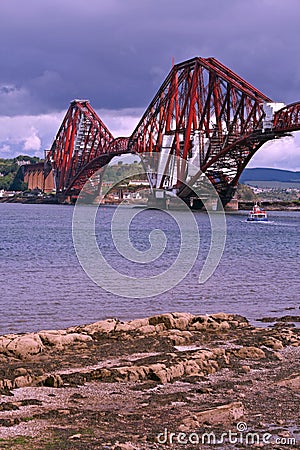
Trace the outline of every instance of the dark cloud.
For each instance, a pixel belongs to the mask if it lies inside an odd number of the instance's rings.
[[[3,0],[0,4],[0,57],[2,62],[0,76],[0,115],[39,114],[66,109],[72,98],[89,98],[95,108],[115,109],[147,106],[170,69],[173,56],[177,62],[196,56],[214,56],[275,100],[290,102],[300,98],[300,62],[297,56],[300,39],[300,30],[298,22],[300,7],[298,0],[253,0],[249,3],[238,0],[204,0],[150,0],[63,0],[25,0]]]

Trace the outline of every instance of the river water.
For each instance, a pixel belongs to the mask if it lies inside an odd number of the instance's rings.
[[[299,234],[300,230],[300,212],[269,212],[269,223],[246,223],[247,212],[243,211],[226,215],[227,233],[225,249],[218,267],[205,284],[198,284],[198,278],[210,245],[210,223],[206,213],[198,212],[194,214],[200,233],[200,250],[196,261],[186,277],[178,284],[166,292],[153,297],[131,298],[107,292],[92,281],[79,264],[72,240],[72,228],[73,206],[59,205],[0,204],[0,257],[1,265],[0,292],[1,300],[0,333],[36,331],[43,329],[58,329],[113,317],[125,320],[167,312],[182,311],[197,314],[220,312],[236,313],[245,316],[253,323],[258,324],[257,319],[268,316],[300,315],[299,300],[300,285],[299,276],[300,248]],[[97,219],[96,236],[104,255],[119,272],[144,276],[164,270],[175,261],[180,247],[178,226],[166,213],[158,210],[141,210],[132,222],[130,234],[135,246],[141,251],[149,247],[148,234],[157,227],[165,232],[168,242],[164,253],[157,264],[144,264],[132,269],[132,263],[124,258],[120,258],[110,237],[110,223],[115,207],[101,207]]]

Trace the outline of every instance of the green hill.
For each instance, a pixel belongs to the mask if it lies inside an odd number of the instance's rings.
[[[245,169],[242,174],[240,178],[240,183],[247,183],[255,181],[268,181],[272,182],[295,183],[300,183],[300,171],[293,171],[277,169],[267,168],[251,168],[249,169]]]
[[[0,158],[0,189],[9,190],[22,190],[26,189],[26,186],[19,177],[16,176],[22,164],[31,163],[35,163],[41,161],[41,159],[37,157],[33,157],[22,155],[20,155],[12,159],[8,159]]]

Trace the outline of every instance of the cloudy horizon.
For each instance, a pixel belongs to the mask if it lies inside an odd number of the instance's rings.
[[[300,100],[300,63],[297,58],[300,36],[298,21],[300,5],[296,0],[288,0],[284,3],[278,0],[253,0],[250,4],[236,0],[212,0],[209,4],[203,0],[189,0],[183,4],[178,0],[130,0],[126,2],[119,0],[91,0],[87,3],[82,0],[42,0],[27,0],[23,5],[16,0],[3,1],[0,6],[0,55],[2,63],[0,74],[0,157],[5,158],[25,154],[43,157],[44,150],[50,147],[70,102],[75,98],[87,98],[114,136],[130,135],[140,118],[170,70],[173,58],[178,63],[196,56],[215,57],[275,101],[289,103]],[[250,162],[249,167],[270,167],[294,170],[300,170],[300,133],[295,133],[295,138],[286,138],[264,145]]]

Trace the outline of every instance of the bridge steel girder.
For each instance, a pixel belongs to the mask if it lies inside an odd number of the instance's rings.
[[[147,109],[130,138],[129,149],[137,153],[151,155],[151,169],[155,172],[158,168],[161,152],[164,147],[165,136],[169,136],[168,144],[169,154],[178,157],[176,183],[171,186],[171,176],[164,175],[153,188],[176,188],[179,196],[184,197],[191,195],[191,190],[186,187],[184,180],[190,185],[194,184],[203,172],[213,183],[224,205],[232,198],[240,176],[243,170],[257,150],[268,140],[283,136],[290,131],[300,129],[300,116],[298,103],[277,113],[272,130],[264,130],[264,121],[266,114],[264,108],[264,103],[272,103],[272,100],[214,58],[195,58],[174,66]],[[198,169],[198,173],[189,179],[187,175],[187,163],[190,159]],[[193,145],[194,139],[197,132],[199,136],[198,149]],[[196,151],[198,158],[193,157]]]
[[[300,102],[295,102],[284,107],[275,113],[274,120],[274,129],[279,132],[289,132],[296,131],[300,129]]]
[[[90,105],[89,101],[85,100],[75,100],[70,103],[70,106],[65,116],[50,150],[47,154],[47,159],[46,163],[50,163],[50,167],[54,173],[57,194],[64,193],[73,186],[74,181],[78,179],[78,174],[84,171],[85,167],[92,161],[108,152],[109,145],[114,139],[114,137]]]
[[[300,103],[293,103],[276,112],[271,122],[266,120],[265,103],[272,103],[272,100],[214,58],[201,58],[197,57],[173,66],[173,67],[129,138],[114,138],[111,133],[92,108],[87,100],[75,100],[71,103],[47,157],[46,166],[54,172],[57,193],[65,195],[77,195],[88,180],[91,179],[91,190],[93,183],[92,176],[99,169],[106,165],[115,156],[127,153],[139,154],[146,169],[149,173],[150,188],[165,189],[174,189],[180,197],[188,199],[193,193],[189,187],[196,183],[204,172],[214,185],[224,205],[232,198],[241,173],[257,150],[268,140],[279,138],[300,129]],[[157,176],[162,153],[167,156],[164,176]],[[188,161],[193,163],[193,173],[189,173]],[[170,161],[174,162],[175,155],[176,164],[171,167]]]
[[[84,185],[85,187],[85,191],[86,193],[90,192],[91,196],[95,191],[94,184],[99,190],[102,180],[100,180],[95,178],[95,173],[106,166],[115,156],[120,156],[120,155],[128,153],[128,137],[119,137],[110,142],[107,148],[107,150],[95,158],[90,160],[81,170],[79,170],[72,180],[72,182],[64,192],[64,195],[78,195]]]
[[[199,153],[198,164],[198,170],[206,173],[218,190],[223,189],[224,182],[229,183],[237,176],[245,151],[248,157],[248,147],[235,147],[222,168],[216,163],[226,148],[230,148],[235,141],[243,140],[257,130],[262,128],[263,119],[265,115],[263,107],[264,103],[272,100],[266,96],[240,77],[213,58],[195,58],[174,66],[146,111],[130,138],[129,149],[137,153],[145,153],[153,155],[152,161],[159,163],[159,155],[163,146],[164,136],[170,136],[169,142],[170,154],[178,157],[176,186],[181,196],[183,181],[186,177],[186,162],[194,151]],[[167,180],[164,176],[155,188],[170,188]],[[193,141],[195,133],[199,133],[199,145],[197,149],[193,149]]]

